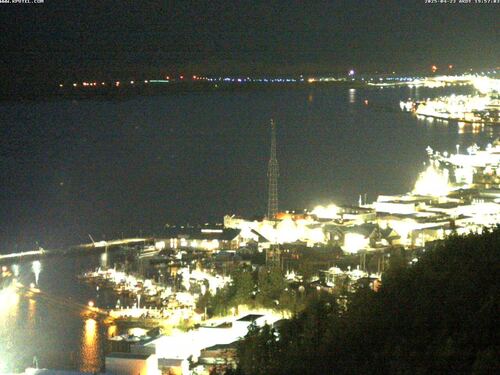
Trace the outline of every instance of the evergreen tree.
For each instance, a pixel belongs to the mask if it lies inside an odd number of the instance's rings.
[[[498,373],[500,344],[498,340],[499,302],[500,229],[480,234],[471,234],[464,237],[454,236],[423,255],[416,264],[408,266],[403,254],[394,255],[379,292],[362,289],[351,295],[346,312],[341,311],[331,296],[319,294],[309,301],[305,310],[279,329],[278,336],[270,329],[252,329],[239,346],[239,369],[245,374],[337,374],[481,374]],[[259,274],[259,283],[265,297],[274,298],[271,273],[268,269],[263,275]]]
[[[253,294],[255,287],[255,285],[251,269],[246,268],[242,268],[235,271],[232,276],[233,280],[234,293],[233,297],[231,301],[231,305],[236,306],[243,304],[251,304],[253,301]]]

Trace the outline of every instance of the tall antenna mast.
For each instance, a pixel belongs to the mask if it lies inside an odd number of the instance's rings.
[[[271,119],[271,148],[270,157],[268,165],[268,207],[267,215],[268,219],[274,219],[278,211],[278,182],[279,170],[277,158],[276,147],[276,127],[275,123],[273,119]]]

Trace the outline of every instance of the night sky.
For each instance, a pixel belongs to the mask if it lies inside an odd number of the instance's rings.
[[[379,113],[374,126],[372,114],[358,111],[346,92],[298,91],[282,93],[175,93],[163,97],[116,100],[85,100],[42,98],[30,102],[8,96],[12,89],[31,91],[67,80],[152,78],[175,73],[221,74],[228,73],[260,74],[357,71],[428,70],[429,66],[454,64],[458,68],[498,66],[499,50],[498,5],[427,4],[423,1],[247,1],[65,1],[45,0],[44,4],[0,4],[0,88],[3,99],[0,103],[0,251],[31,248],[37,239],[46,246],[87,241],[87,232],[99,238],[156,231],[165,223],[220,221],[223,213],[261,214],[265,213],[265,172],[268,154],[268,118],[276,117],[279,127],[281,202],[289,208],[304,208],[334,197],[353,198],[361,191],[395,193],[410,187],[421,160],[413,160],[431,141],[424,132],[411,135],[419,142],[409,142],[393,115]],[[404,153],[404,147],[414,149],[403,157],[401,165],[412,166],[413,170],[381,169],[370,177],[374,159],[382,166],[393,158],[392,153]],[[453,146],[460,140],[444,137]],[[400,143],[390,141],[396,132]],[[358,155],[360,149],[366,150],[366,157]],[[353,134],[347,124],[360,133]],[[359,136],[367,131],[371,138]]]
[[[87,77],[129,76],[182,71],[205,73],[234,72],[277,72],[344,71],[348,68],[387,71],[398,69],[409,71],[435,64],[454,64],[458,67],[486,67],[498,64],[500,32],[498,26],[499,5],[485,4],[426,4],[424,0],[390,1],[159,1],[67,1],[45,0],[44,4],[15,5],[0,4],[2,31],[0,35],[2,70],[10,77],[38,80]]]

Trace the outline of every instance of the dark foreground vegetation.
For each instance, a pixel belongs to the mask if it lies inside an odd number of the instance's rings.
[[[481,235],[473,234],[463,237],[453,237],[424,254],[415,265],[395,259],[383,279],[383,286],[378,293],[364,288],[351,296],[346,309],[340,307],[333,296],[321,293],[297,316],[278,328],[253,328],[238,347],[239,367],[235,372],[242,374],[487,374],[500,373],[499,360],[498,324],[499,308],[500,228]]]

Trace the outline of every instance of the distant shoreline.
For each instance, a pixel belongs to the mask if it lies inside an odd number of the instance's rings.
[[[15,101],[32,101],[58,99],[116,99],[120,100],[138,96],[148,96],[165,95],[182,93],[237,92],[255,90],[278,90],[301,89],[316,87],[325,87],[334,86],[348,88],[358,88],[377,89],[376,87],[370,86],[363,82],[357,81],[348,81],[316,82],[310,83],[306,81],[304,82],[288,82],[274,83],[254,82],[250,83],[204,82],[174,82],[162,84],[154,83],[130,85],[123,85],[122,87],[110,86],[111,85],[92,87],[73,87],[68,84],[62,87],[57,86],[43,87],[35,86],[31,87],[29,86],[13,88],[9,90],[2,90],[0,94],[0,102]]]

